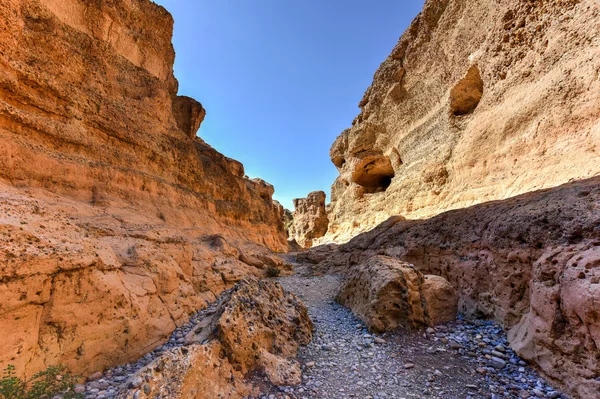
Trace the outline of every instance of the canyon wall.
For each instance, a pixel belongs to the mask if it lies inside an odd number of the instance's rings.
[[[427,0],[423,9],[379,68],[359,105],[361,111],[350,127],[340,135],[332,146],[330,155],[340,174],[332,186],[328,233],[321,242],[346,241],[358,233],[372,228],[392,215],[401,215],[410,219],[430,217],[441,212],[562,184],[571,180],[591,177],[600,173],[600,64],[600,3],[594,0]]]
[[[444,277],[455,289],[459,298],[458,311],[468,317],[494,319],[500,322],[508,332],[509,344],[521,357],[538,366],[543,373],[567,392],[578,398],[596,398],[600,389],[600,210],[600,176],[553,188],[525,194],[513,198],[486,203],[463,209],[449,211],[423,221],[392,217],[372,230],[357,236],[342,246],[332,244],[314,248],[298,255],[299,259],[314,264],[313,271],[351,274],[378,255],[395,258],[414,265],[420,272]],[[360,291],[355,295],[364,301]]]
[[[15,364],[19,372],[29,375],[49,365],[61,363],[82,374],[133,360],[165,341],[172,330],[187,320],[188,316],[247,275],[263,275],[265,266],[280,266],[282,262],[271,253],[287,249],[281,206],[272,202],[273,187],[262,180],[245,178],[243,165],[218,153],[195,135],[206,113],[198,101],[177,95],[178,85],[173,75],[174,50],[171,43],[173,20],[166,10],[148,0],[5,0],[0,3],[0,292],[0,365]]]
[[[305,248],[310,248],[315,240],[317,240],[326,234],[329,222],[325,205],[326,195],[323,191],[315,191],[308,194],[306,198],[298,198],[293,200],[295,210],[292,216],[292,222],[288,231],[289,238],[296,241],[299,245]]]

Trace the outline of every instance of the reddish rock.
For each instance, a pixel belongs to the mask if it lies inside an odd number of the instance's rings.
[[[264,181],[246,179],[242,164],[218,153],[195,135],[206,113],[200,102],[177,95],[177,82],[173,75],[174,50],[171,41],[174,21],[165,9],[148,0],[112,1],[48,0],[8,0],[0,2],[0,249],[0,332],[0,364],[15,364],[17,371],[29,376],[49,365],[63,363],[76,373],[86,375],[112,365],[130,362],[164,342],[176,326],[185,322],[191,314],[248,275],[264,276],[259,264],[243,260],[276,258],[271,251],[286,251],[287,243],[279,208],[272,201],[273,187]]]

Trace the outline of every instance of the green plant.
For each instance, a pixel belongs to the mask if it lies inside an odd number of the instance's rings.
[[[36,374],[31,378],[27,380],[23,380],[16,375],[15,370],[15,366],[9,364],[4,370],[0,382],[0,399],[51,399],[56,396],[60,396],[64,399],[79,399],[83,398],[83,394],[74,392],[74,387],[77,377],[69,373],[65,367],[61,365],[48,367],[47,369]]]
[[[274,266],[268,266],[267,270],[266,268],[266,273],[267,277],[279,277],[281,270]]]
[[[4,370],[0,382],[0,398],[5,399],[22,398],[26,396],[24,394],[26,389],[25,382],[16,376],[14,371],[15,367],[9,364]]]

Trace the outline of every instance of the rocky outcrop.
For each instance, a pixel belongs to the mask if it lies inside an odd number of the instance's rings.
[[[300,198],[293,201],[295,209],[289,233],[290,238],[294,240],[301,246],[305,248],[310,248],[314,240],[323,237],[327,231],[329,222],[325,204],[326,194],[321,191],[316,191],[308,194],[307,198]]]
[[[396,216],[371,231],[357,236],[348,243],[336,248],[331,244],[324,250],[318,247],[298,256],[303,260],[312,261],[314,271],[350,273],[376,255],[385,255],[413,264],[421,273],[441,276],[455,288],[459,299],[458,310],[468,317],[496,319],[508,332],[510,344],[521,357],[537,365],[543,373],[577,398],[594,398],[600,388],[600,352],[599,347],[600,331],[598,323],[600,282],[600,177],[506,199],[447,212],[423,221],[407,220]]]
[[[500,2],[485,0],[427,0],[423,9],[379,68],[359,105],[361,110],[349,129],[343,132],[332,145],[330,155],[340,174],[332,186],[328,233],[320,242],[344,242],[361,232],[369,230],[393,215],[401,215],[410,219],[430,217],[442,212],[562,184],[572,180],[592,177],[600,172],[600,83],[597,59],[600,55],[600,4],[594,0],[511,0]]]
[[[83,376],[109,365],[128,363],[165,341],[176,326],[185,323],[190,315],[247,275],[264,276],[264,265],[283,266],[270,251],[284,251],[287,246],[280,208],[272,202],[273,186],[259,179],[245,179],[243,165],[220,154],[195,135],[206,113],[201,104],[191,98],[177,96],[177,82],[173,75],[172,18],[163,8],[148,0],[109,1],[53,0],[7,0],[0,3],[0,292],[0,332],[0,364],[14,363],[18,371],[30,375],[48,365],[62,363]]]
[[[294,360],[299,346],[308,344],[312,336],[312,325],[305,306],[292,294],[284,291],[279,284],[268,280],[260,281],[246,278],[221,298],[215,313],[205,319],[186,337],[187,346],[170,350],[131,377],[129,385],[119,393],[118,398],[137,398],[144,391],[144,397],[155,398],[169,397],[206,399],[221,398],[242,398],[256,391],[243,377],[251,371],[262,373],[275,385],[295,385],[301,381],[300,365]]]
[[[457,308],[457,298],[453,288],[446,280],[438,276],[425,276],[412,265],[387,256],[375,256],[355,266],[347,273],[347,278],[336,299],[343,305],[349,308],[365,322],[371,331],[381,332],[394,329],[398,327],[411,328],[423,326],[432,326],[438,323],[455,320]]]

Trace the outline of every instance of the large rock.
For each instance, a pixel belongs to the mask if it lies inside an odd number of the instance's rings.
[[[412,264],[423,273],[443,276],[455,289],[459,299],[459,311],[469,317],[486,318],[498,320],[508,332],[510,344],[521,357],[536,364],[545,375],[575,397],[582,398],[597,397],[600,387],[597,377],[600,373],[600,327],[597,316],[600,312],[600,303],[597,299],[600,292],[600,176],[554,188],[526,194],[510,199],[477,205],[469,208],[447,212],[426,220],[414,221],[396,217],[340,246],[316,247],[302,255],[302,259],[314,261],[313,270],[320,272],[342,272],[354,277],[361,272],[362,293],[376,304],[386,304],[385,300],[377,302],[377,295],[384,297],[386,284],[397,276],[415,273],[405,267],[392,267],[375,255],[389,256]],[[424,284],[441,287],[433,297],[421,292],[431,306],[443,309],[445,283],[428,276]],[[372,264],[376,258],[378,267],[370,271],[365,265]],[[376,288],[372,294],[368,287]]]
[[[324,236],[327,231],[329,222],[325,204],[326,194],[322,191],[316,191],[308,194],[307,198],[298,198],[293,201],[295,209],[293,216],[293,221],[289,231],[290,238],[295,240],[298,244],[306,248],[310,248],[314,240]]]
[[[600,87],[597,60],[600,56],[600,43],[597,38],[600,27],[600,3],[596,0],[504,0],[426,0],[422,10],[378,69],[359,106],[361,110],[350,128],[341,133],[331,147],[330,157],[340,174],[332,186],[328,234],[316,243],[347,241],[358,233],[367,231],[394,214],[413,219],[430,217],[445,211],[497,199],[503,199],[534,190],[556,186],[572,180],[592,177],[600,173]]]
[[[195,135],[206,113],[198,101],[177,95],[177,82],[173,75],[174,50],[171,41],[174,20],[163,8],[148,0],[107,1],[54,0],[4,0],[0,2],[0,238],[0,331],[6,332],[0,340],[0,364],[15,363],[18,372],[30,375],[49,365],[62,363],[83,376],[110,365],[130,362],[165,341],[175,327],[187,321],[187,317],[247,275],[264,275],[260,265],[277,262],[271,251],[286,251],[287,243],[279,208],[272,202],[273,186],[261,180],[245,179],[243,165],[217,152]]]
[[[424,275],[424,280],[421,286],[421,295],[423,298],[423,303],[427,324],[432,326],[441,323],[453,320],[456,318],[458,298],[454,289],[450,283],[443,277],[435,275]]]
[[[140,379],[146,383],[147,397],[154,398],[166,397],[203,399],[224,398],[243,398],[257,391],[244,380],[245,375],[254,371],[265,374],[273,384],[289,386],[301,382],[300,365],[294,360],[299,346],[308,344],[312,336],[312,325],[305,306],[292,294],[285,292],[279,284],[269,280],[244,279],[222,297],[214,314],[202,321],[187,337],[187,346],[170,350],[131,377],[131,380]],[[135,398],[138,387],[132,388],[126,387],[118,394],[118,398]]]
[[[457,299],[454,290],[444,278],[439,276],[425,276],[412,265],[387,256],[374,256],[355,266],[347,273],[347,278],[337,297],[337,301],[349,308],[365,322],[370,330],[380,332],[389,330],[399,327],[410,328],[424,326],[452,320],[456,317],[457,305]]]

